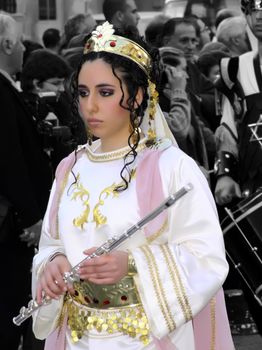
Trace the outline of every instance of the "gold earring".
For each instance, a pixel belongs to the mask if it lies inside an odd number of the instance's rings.
[[[86,130],[87,134],[87,141],[90,147],[92,145],[93,137],[92,133],[91,132],[88,128],[87,126]]]
[[[132,112],[131,110],[130,118],[133,122],[133,126],[130,121],[129,131],[130,129],[130,134],[134,134],[132,136],[132,140],[133,144],[136,144],[138,140],[138,136],[140,131],[139,130],[139,119],[135,110],[133,110]]]

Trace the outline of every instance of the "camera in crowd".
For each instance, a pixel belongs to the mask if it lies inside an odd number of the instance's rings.
[[[53,168],[55,169],[59,162],[76,148],[76,141],[73,133],[74,127],[71,114],[71,109],[70,100],[65,92],[61,92],[47,91],[49,92],[28,93],[22,92],[24,98],[34,118],[42,147],[43,151],[47,154],[50,159]]]
[[[72,135],[70,127],[62,124],[60,119],[61,111],[65,109],[63,105],[63,100],[60,92],[58,93],[52,91],[48,92],[38,92],[36,100],[36,111],[35,116],[37,124],[37,129],[39,133],[48,137],[54,137],[59,139],[63,142],[69,141],[71,139]],[[64,116],[62,118],[66,119]]]

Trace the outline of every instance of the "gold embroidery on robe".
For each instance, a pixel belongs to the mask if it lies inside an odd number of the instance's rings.
[[[106,216],[103,215],[100,210],[100,207],[104,205],[105,200],[111,195],[114,198],[119,196],[119,194],[116,190],[117,186],[114,182],[112,185],[104,189],[101,193],[99,197],[99,201],[98,202],[95,206],[93,212],[93,222],[97,223],[96,224],[96,227],[98,227],[107,223],[107,219]]]
[[[148,243],[152,243],[154,241],[163,234],[166,230],[168,226],[168,222],[166,219],[165,221],[158,231],[151,235],[147,237],[146,238]]]
[[[151,250],[148,246],[142,246],[141,249],[145,256],[149,270],[155,293],[157,298],[158,304],[166,323],[170,333],[176,329],[176,324],[169,307],[165,291],[161,281],[161,279],[156,260]]]
[[[90,197],[90,193],[83,185],[80,181],[80,175],[78,174],[76,178],[77,180],[74,186],[74,191],[71,199],[74,200],[80,199],[84,207],[84,211],[76,218],[73,219],[73,225],[83,230],[85,224],[89,223],[90,205],[89,201]],[[96,228],[103,225],[107,224],[107,217],[101,213],[100,209],[104,204],[106,199],[110,196],[114,198],[119,196],[119,192],[117,192],[117,188],[124,185],[124,181],[122,181],[118,184],[113,183],[111,186],[107,187],[100,192],[98,203],[94,206],[93,213],[93,217],[92,222],[96,222]],[[132,169],[130,173],[131,177],[131,181],[136,175],[136,169]]]
[[[78,198],[81,200],[84,207],[84,211],[78,217],[73,219],[73,225],[83,230],[84,226],[84,224],[88,222],[88,219],[90,211],[90,205],[89,203],[90,195],[89,191],[85,189],[83,185],[79,182],[80,177],[79,173],[76,178],[76,182],[74,185],[75,190],[72,195],[72,200],[77,200]]]
[[[166,261],[168,268],[168,269],[175,291],[178,301],[184,315],[185,319],[186,322],[192,319],[192,312],[186,292],[175,260],[171,252],[170,248],[166,245],[161,245],[163,246],[160,246],[161,251]]]

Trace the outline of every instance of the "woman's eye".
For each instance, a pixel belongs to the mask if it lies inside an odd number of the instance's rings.
[[[84,90],[79,90],[79,96],[84,97],[88,96],[89,92],[88,94],[88,91]]]
[[[105,97],[113,95],[113,91],[111,90],[101,90],[100,92],[101,96]]]

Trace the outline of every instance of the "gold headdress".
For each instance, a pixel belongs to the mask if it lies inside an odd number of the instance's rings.
[[[146,50],[138,44],[127,38],[116,35],[115,36],[113,27],[108,21],[97,27],[92,33],[92,35],[88,40],[85,45],[83,53],[86,54],[93,52],[107,52],[122,56],[132,60],[134,62],[145,72],[148,78],[148,87],[149,101],[141,127],[144,134],[148,136],[149,139],[153,139],[167,137],[172,140],[175,145],[176,143],[172,134],[167,125],[167,124],[158,104],[158,93],[155,85],[150,79],[152,68],[152,58]]]
[[[97,27],[92,33],[92,35],[86,43],[84,49],[84,54],[91,52],[98,52],[103,51],[123,56],[133,61],[140,66],[149,77],[152,67],[152,61],[150,55],[139,45],[133,41],[127,38],[116,35],[114,35],[114,31],[113,27],[108,21]]]

